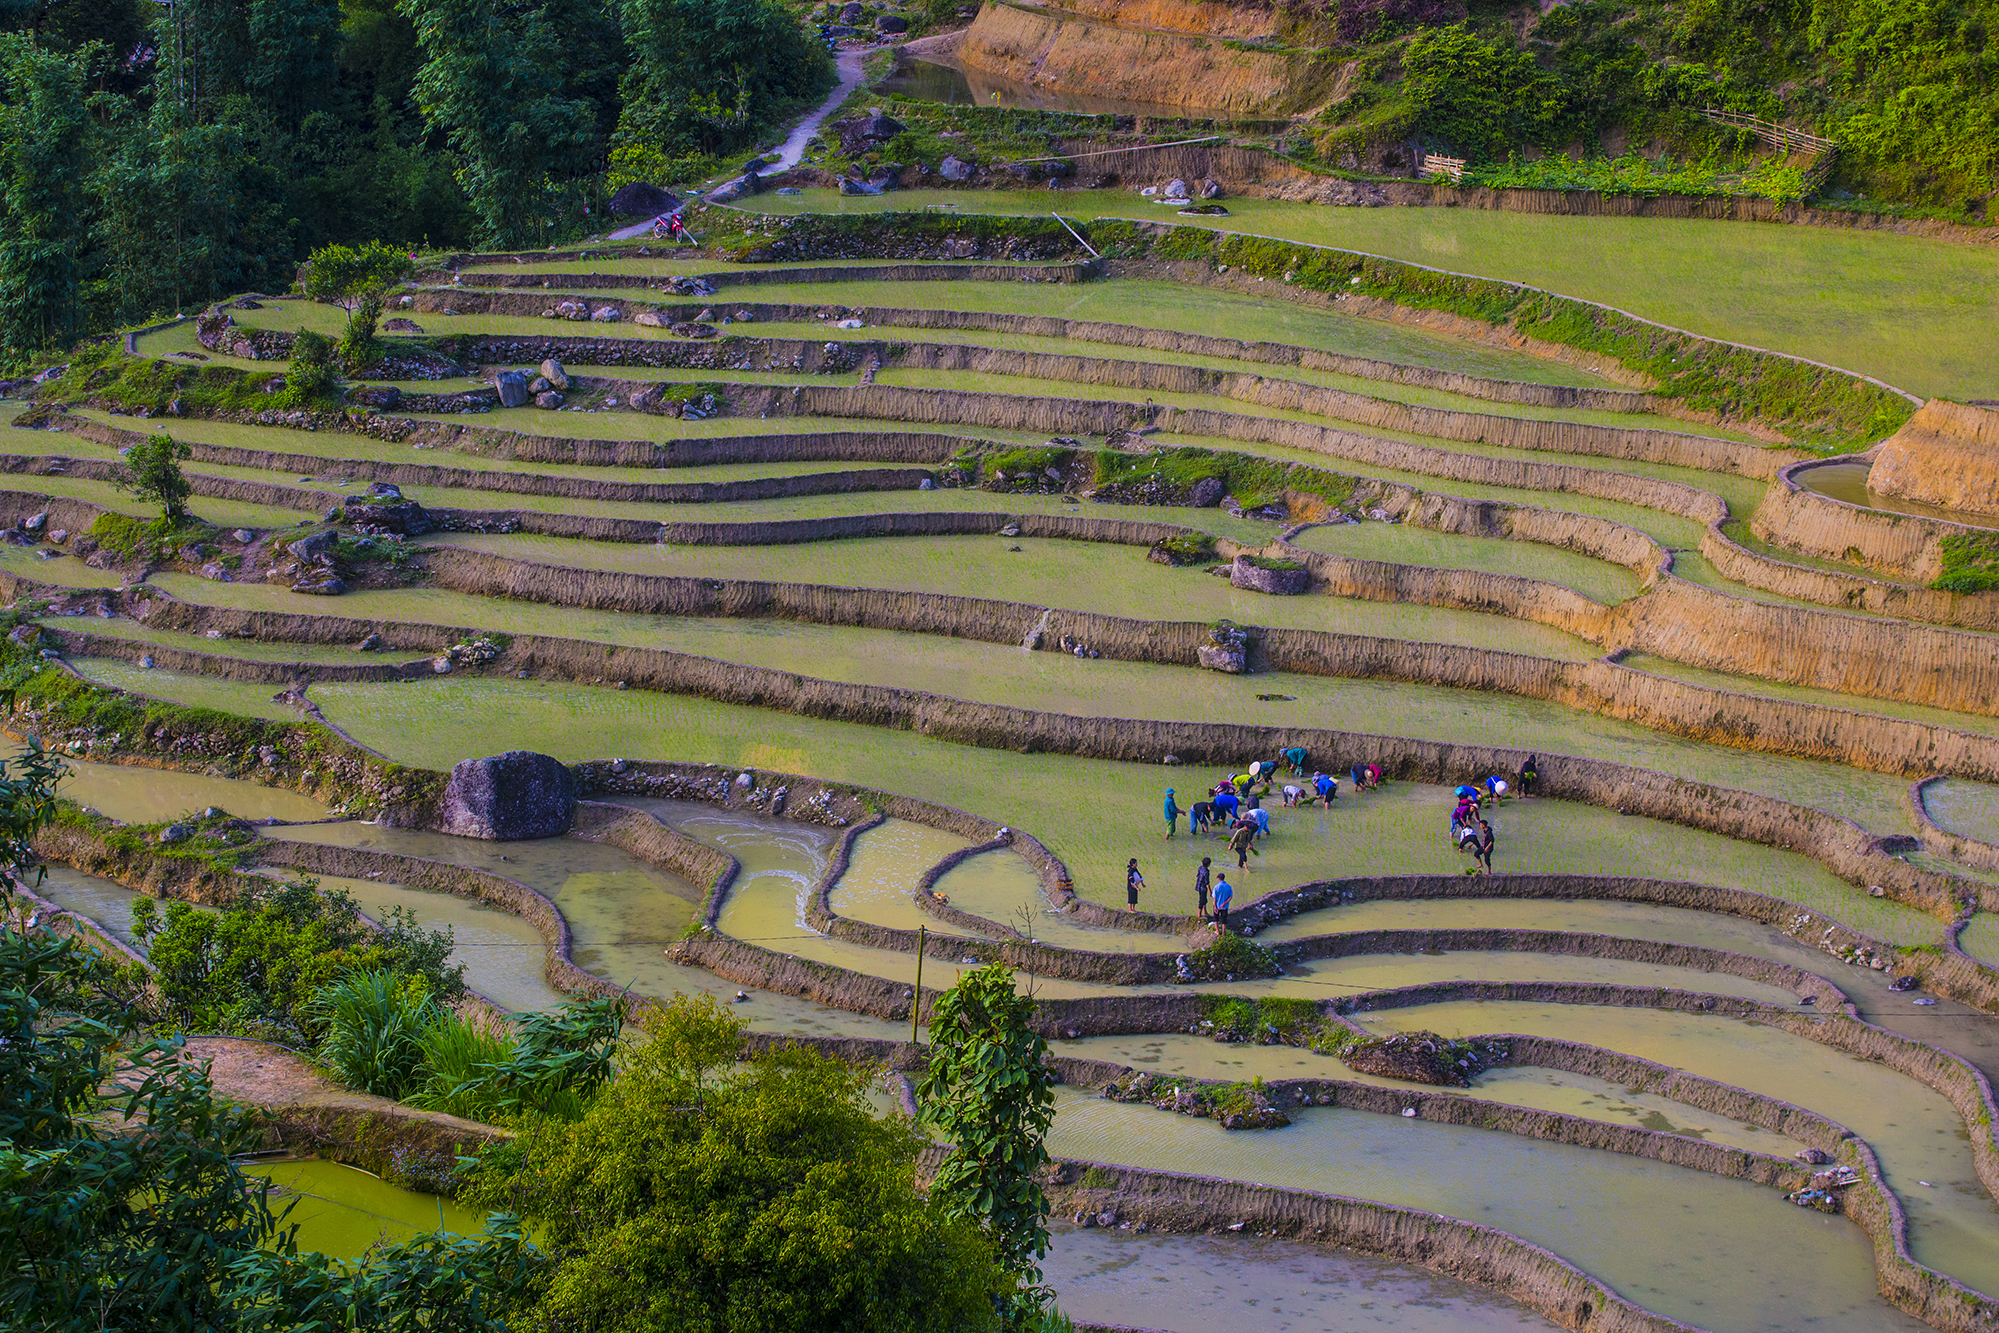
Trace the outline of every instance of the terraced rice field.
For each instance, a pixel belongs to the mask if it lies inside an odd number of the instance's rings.
[[[330,819],[363,793],[329,786],[329,760],[260,759],[256,745],[152,755],[140,736],[54,736],[78,758],[65,792],[127,824],[155,823],[208,805],[277,823],[262,830],[256,868],[318,874],[376,913],[397,906],[453,927],[468,977],[502,1011],[555,1004],[566,991],[701,992],[739,1003],[753,1030],[907,1061],[913,1002],[1000,960],[1033,989],[1053,1054],[1072,1063],[1051,1147],[1242,1221],[1200,1180],[1258,1183],[1272,1212],[1329,1208],[1324,1195],[1363,1201],[1342,1238],[1359,1250],[1396,1255],[1384,1236],[1448,1230],[1449,1244],[1501,1245],[1479,1279],[1518,1305],[1305,1245],[1206,1254],[1185,1238],[1065,1230],[1050,1274],[1074,1313],[1194,1333],[1242,1298],[1219,1271],[1237,1263],[1273,1284],[1294,1327],[1332,1327],[1316,1301],[1329,1283],[1384,1292],[1370,1327],[1663,1327],[1662,1317],[1715,1332],[1999,1327],[1999,619],[1988,593],[1943,604],[1915,582],[1807,556],[1748,534],[1778,468],[1805,455],[1756,420],[1713,425],[1591,367],[1283,299],[1150,277],[1038,281],[1051,269],[923,279],[803,264],[785,279],[706,297],[731,322],[711,343],[630,318],[648,304],[685,305],[674,293],[618,285],[723,272],[716,261],[611,252],[517,262],[487,258],[408,295],[425,333],[483,337],[496,355],[454,377],[397,381],[401,403],[350,419],[135,420],[102,400],[39,415],[41,430],[4,433],[0,574],[61,670],[93,686],[310,733],[375,761],[441,773],[460,761],[520,749],[554,756],[579,775],[576,832],[510,843],[434,832],[437,812],[371,796],[382,823]],[[120,450],[162,428],[193,446],[194,512],[216,526],[180,549],[124,560],[87,535],[102,514],[144,514],[113,484]],[[1183,811],[1251,762],[1309,750],[1304,775],[1285,774],[1249,861],[1160,818],[1169,787]],[[1488,876],[1447,838],[1454,789],[1538,761],[1538,788],[1486,807],[1497,834]],[[1750,304],[1708,329],[1635,277],[1619,289],[1660,318],[1785,349],[1827,356],[1823,339]],[[1268,1130],[1156,1109],[1134,1074],[1263,1098],[1291,1122]],[[562,408],[448,409],[500,369],[540,373],[535,339],[574,379]],[[1480,215],[1435,224],[1457,240],[1425,261],[1540,279],[1497,249],[1514,225],[1559,221]],[[1366,1053],[1397,1031],[1440,1034],[1471,1072],[1441,1083],[1384,1073]],[[130,944],[129,889],[61,870],[47,891],[55,903]],[[1203,857],[1236,888],[1236,957],[1194,982],[1217,930],[1194,915]],[[271,366],[198,341],[191,322],[144,335],[141,354],[267,374]],[[298,300],[232,310],[238,330],[337,332],[342,313]],[[582,326],[477,304],[537,276],[528,304],[582,298],[621,317]],[[336,565],[294,569],[290,546],[334,525],[321,516],[371,501],[415,510],[347,509]],[[1852,1168],[1831,1213],[1784,1197],[1830,1165]],[[673,415],[653,395],[684,385],[716,396],[712,415]],[[1339,778],[1338,800],[1294,807],[1282,799],[1320,769]],[[1305,583],[1299,595],[1258,588],[1255,560]],[[1055,337],[1038,319],[1097,320],[1088,336]],[[1193,1294],[1180,1310],[1146,1303],[1158,1281]],[[1127,912],[1125,867],[1136,858],[1145,886]],[[1248,207],[1243,222],[1277,226],[1283,210]],[[1373,763],[1380,789],[1356,790],[1352,770]]]

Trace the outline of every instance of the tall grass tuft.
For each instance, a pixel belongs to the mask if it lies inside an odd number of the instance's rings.
[[[320,1054],[346,1085],[376,1095],[399,1099],[407,1095],[415,1083],[425,1057],[424,1037],[440,1013],[421,980],[385,971],[356,972],[321,990],[316,1003],[327,1028]]]
[[[439,1014],[421,1036],[423,1076],[408,1102],[422,1109],[440,1111],[476,1120],[491,1110],[492,1098],[483,1089],[494,1070],[510,1065],[514,1058],[514,1040],[508,1033],[448,1012]]]

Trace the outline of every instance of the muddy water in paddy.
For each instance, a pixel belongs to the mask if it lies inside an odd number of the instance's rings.
[[[1643,1306],[1718,1333],[1760,1333],[1764,1330],[1917,1331],[1927,1327],[1887,1305],[1874,1290],[1870,1243],[1847,1219],[1795,1208],[1774,1191],[1641,1159],[1444,1125],[1331,1108],[1300,1108],[1290,1128],[1272,1133],[1229,1133],[1214,1123],[1093,1099],[1063,1100],[1050,1139],[1050,1150],[1067,1157],[1343,1194],[1441,1213],[1500,1228],[1553,1251]]]
[[[133,901],[142,895],[114,882],[61,866],[48,866],[45,880],[33,891],[60,908],[93,922],[114,938],[142,953],[147,952],[139,942],[133,927],[131,908]]]
[[[934,888],[953,906],[1010,927],[1043,944],[1071,949],[1118,953],[1177,952],[1186,947],[1182,936],[1087,926],[1070,914],[1056,911],[1044,893],[1038,875],[1019,854],[995,850],[965,860],[941,877]],[[1150,910],[1174,911],[1173,906],[1153,907],[1156,898],[1150,884],[1141,901]]]
[[[828,896],[833,912],[858,920],[908,930],[926,927],[963,933],[964,927],[941,923],[917,907],[913,895],[917,881],[941,859],[971,844],[960,836],[906,820],[891,819],[861,834],[854,845],[849,865]]]
[[[1369,1256],[1274,1239],[1236,1235],[1178,1236],[1077,1227],[1058,1221],[1051,1226],[1052,1246],[1042,1265],[1045,1280],[1055,1289],[1061,1311],[1075,1320],[1188,1333],[1237,1333],[1246,1326],[1281,1333],[1362,1333],[1372,1330],[1424,1333],[1554,1330],[1558,1326],[1502,1297],[1439,1274]]]
[[[1955,778],[1946,778],[1926,785],[1922,794],[1926,811],[1933,821],[1949,832],[1987,842],[1999,842],[1999,785],[1974,782]]]
[[[105,764],[64,757],[69,773],[58,786],[58,795],[124,823],[150,823],[215,806],[241,818],[307,821],[327,818],[328,808],[311,797],[285,789],[240,780],[138,766]],[[24,751],[16,744],[5,749],[10,760]]]
[[[1508,1032],[1530,1033],[1604,1046],[1801,1105],[1837,1120],[1863,1137],[1878,1152],[1885,1176],[1908,1210],[1911,1250],[1917,1259],[1988,1293],[1999,1289],[1999,1209],[1975,1176],[1964,1121],[1939,1094],[1894,1072],[1767,1026],[1711,1016],[1596,1007],[1503,1002],[1466,1002],[1371,1014],[1362,1020],[1378,1030],[1432,1029],[1449,1035]]]
[[[1874,492],[1866,484],[1872,467],[1865,463],[1834,463],[1802,470],[1793,476],[1799,487],[1849,504],[1891,512],[1938,519],[1979,528],[1999,528],[1999,519],[1989,514],[1978,514]]]

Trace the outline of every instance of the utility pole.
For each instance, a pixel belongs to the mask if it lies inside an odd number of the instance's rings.
[[[916,965],[916,979],[912,1002],[912,1046],[918,1045],[918,1018],[920,1013],[921,993],[921,973],[927,926],[919,926],[919,932]]]

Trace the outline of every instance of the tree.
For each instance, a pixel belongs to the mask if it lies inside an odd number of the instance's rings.
[[[1054,1074],[1046,1065],[1047,1043],[1030,1028],[1034,1001],[1015,992],[1012,971],[1001,963],[966,973],[933,1004],[930,1033],[932,1060],[918,1088],[924,1122],[940,1130],[954,1146],[932,1183],[932,1195],[956,1215],[977,1221],[1019,1287],[1010,1300],[1016,1321],[1033,1317],[1047,1302],[1037,1262],[1048,1250],[1048,1202],[1034,1174],[1050,1160],[1043,1141],[1053,1118]]]
[[[162,505],[168,526],[177,526],[187,518],[186,502],[192,493],[191,485],[179,465],[191,456],[191,446],[160,433],[133,447],[125,459],[129,475],[118,485],[139,499],[156,502]]]
[[[616,139],[622,154],[639,147],[670,156],[725,152],[748,143],[794,101],[822,93],[833,81],[831,64],[823,48],[807,39],[800,22],[777,0],[621,0],[621,14],[631,62],[623,82],[623,110]]]
[[[907,1122],[876,1119],[865,1100],[869,1074],[797,1049],[762,1053],[726,1077],[740,1049],[743,1026],[710,998],[682,996],[642,1020],[645,1035],[622,1050],[617,1078],[603,1088],[579,1122],[530,1124],[514,1143],[489,1152],[467,1188],[473,1204],[515,1209],[538,1225],[546,1244],[564,1256],[520,1326],[588,1328],[597,1333],[678,1333],[682,1330],[755,1329],[772,1333],[922,1333],[996,1328],[995,1300],[1009,1285],[977,1226],[918,1196],[912,1170],[922,1142]]]
[[[1483,40],[1462,24],[1416,34],[1409,42],[1403,58],[1407,90],[1419,110],[1418,129],[1477,161],[1502,160],[1516,143],[1552,143],[1570,113],[1569,93],[1558,79],[1541,71],[1532,56],[1505,37]]]
[[[375,330],[383,305],[386,287],[413,272],[413,262],[403,250],[380,242],[368,242],[358,246],[331,244],[315,250],[309,259],[303,286],[308,297],[348,306],[349,322],[341,343],[341,357],[348,367],[357,369],[375,358]]]
[[[93,46],[73,56],[39,49],[27,36],[0,35],[0,205],[4,205],[4,234],[0,234],[0,358],[18,361],[44,349],[67,347],[82,329],[82,261],[90,227],[82,186],[87,170],[88,119],[85,106],[89,64],[103,53]]]
[[[459,179],[485,223],[488,241],[503,247],[537,243],[582,203],[566,186],[599,168],[598,106],[574,94],[566,82],[568,47],[553,10],[566,7],[553,0],[517,5],[491,0],[400,0],[400,10],[413,23],[426,58],[415,83],[415,98],[429,124],[443,132],[464,160]]]

